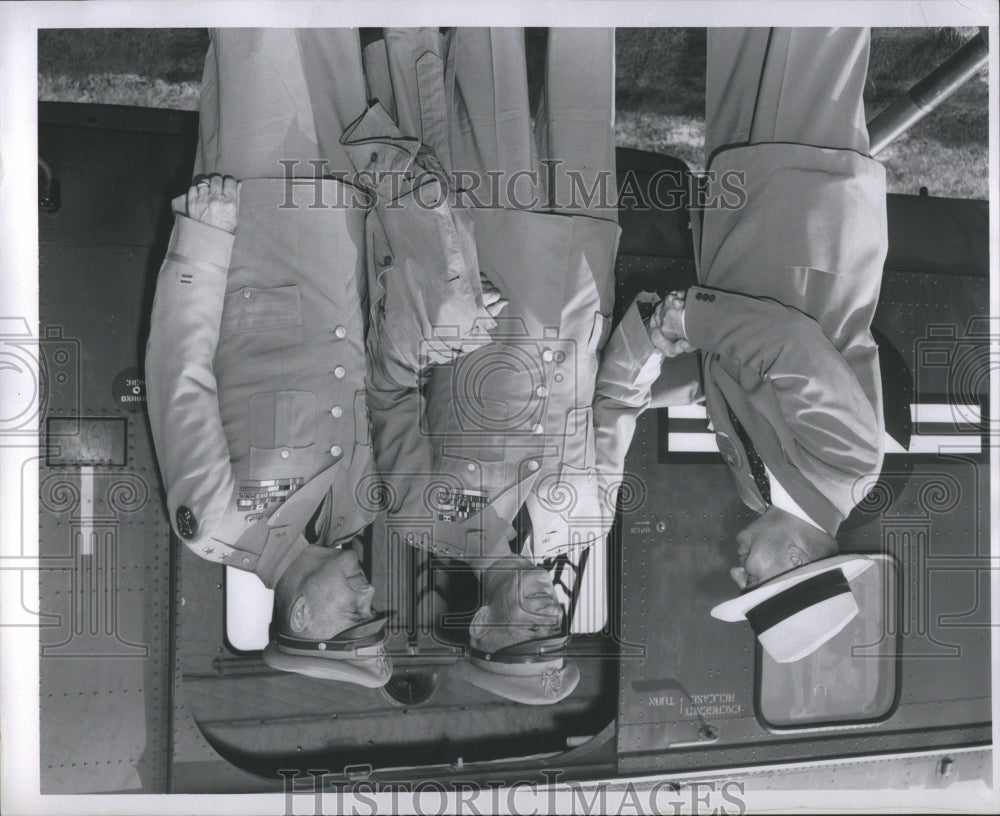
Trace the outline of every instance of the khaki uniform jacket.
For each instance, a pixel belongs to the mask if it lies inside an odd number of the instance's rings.
[[[884,429],[878,355],[869,329],[878,299],[887,244],[884,168],[877,162],[856,152],[790,144],[761,144],[723,150],[714,157],[710,170],[743,172],[746,200],[741,208],[709,210],[695,220],[699,286],[688,291],[685,314],[686,335],[702,354],[704,398],[722,456],[733,471],[741,496],[748,506],[761,513],[766,507],[753,479],[745,451],[728,418],[727,402],[773,475],[810,517],[832,535],[866,492],[883,459]],[[684,366],[678,359],[665,361],[665,377]]]
[[[288,185],[280,179],[244,180],[236,236],[179,215],[157,283],[146,360],[149,417],[174,530],[197,555],[254,572],[270,587],[310,540],[329,544],[352,536],[371,521],[375,512],[354,496],[358,485],[374,470],[365,397],[363,246],[367,197],[335,181],[322,181],[325,201],[357,202],[351,206],[311,208],[315,189]]]
[[[430,366],[419,381],[414,372],[404,378],[374,331],[368,344],[373,366],[369,397],[378,466],[388,488],[389,535],[433,551],[484,565],[507,553],[515,516],[525,504],[532,520],[534,559],[585,548],[606,534],[613,519],[622,466],[637,414],[646,406],[650,386],[660,371],[643,324],[633,308],[609,339],[618,226],[613,222],[587,217],[502,209],[472,209],[479,267],[510,302],[493,329],[481,328],[481,346],[446,365]]]

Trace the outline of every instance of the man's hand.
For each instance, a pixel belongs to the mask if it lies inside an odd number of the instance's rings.
[[[482,294],[484,304],[491,317],[496,318],[500,313],[510,302],[503,298],[501,292],[494,284],[481,274],[480,275]]]
[[[241,183],[232,177],[214,174],[209,177],[203,178],[190,187],[187,196],[187,213],[188,217],[210,226],[234,233],[237,225],[240,197]]]
[[[674,357],[693,350],[693,347],[686,337],[683,320],[685,304],[686,292],[674,291],[668,293],[665,298],[658,303],[649,321],[648,327],[650,339],[654,347],[666,357]]]

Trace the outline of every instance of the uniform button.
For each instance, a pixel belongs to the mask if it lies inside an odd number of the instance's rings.
[[[385,255],[381,260],[382,266],[387,267],[392,264],[392,257],[389,255]]]
[[[290,453],[287,449],[283,449],[280,454],[281,458],[284,459],[288,459],[290,455]]]
[[[548,394],[548,389],[543,385],[541,385],[536,388],[536,392],[535,392],[538,397],[546,397]]]
[[[245,299],[247,299],[251,298],[252,294],[252,293],[251,289],[247,288],[246,287],[243,291],[243,295]]]
[[[476,465],[473,463],[468,463],[467,466],[467,470],[473,473],[476,469]]]
[[[377,162],[379,156],[378,152],[373,151],[370,156],[370,163],[374,163]]]
[[[551,362],[553,359],[553,351],[549,348],[545,348],[542,353],[542,359],[546,362]]]
[[[344,366],[337,365],[333,371],[335,377],[339,379],[344,378],[346,374],[346,370]]]
[[[527,465],[528,469],[534,472],[538,470],[540,466],[537,460],[528,460]]]
[[[544,428],[541,423],[537,423],[532,427],[532,432],[536,434],[541,434],[544,432]]]
[[[338,418],[343,415],[343,409],[340,405],[336,405],[331,408],[331,413],[333,417]]]
[[[342,455],[343,451],[342,447],[338,445],[335,445],[330,448],[330,454],[335,457],[339,457]]]
[[[344,339],[347,335],[347,329],[343,326],[337,326],[334,331],[335,336],[339,339]]]
[[[327,647],[326,643],[322,642],[321,642],[317,645],[317,649],[320,651],[325,651]]]
[[[554,355],[555,362],[558,364],[564,362],[566,358],[565,352],[561,351],[557,351]]]
[[[709,302],[714,302],[716,296],[713,294],[711,294],[708,296]]]

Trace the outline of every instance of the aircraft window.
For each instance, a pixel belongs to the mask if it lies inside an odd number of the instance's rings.
[[[897,701],[896,669],[898,628],[896,624],[897,592],[897,575],[893,560],[879,556],[874,565],[850,583],[860,609],[858,616],[837,635],[806,658],[792,663],[778,663],[761,651],[757,700],[758,717],[767,725],[778,728],[829,725],[878,720],[890,713]]]

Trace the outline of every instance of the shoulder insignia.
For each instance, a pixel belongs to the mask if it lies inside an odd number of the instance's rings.
[[[192,540],[197,536],[198,530],[198,522],[192,510],[185,505],[181,505],[176,512],[175,518],[177,531],[181,538],[188,540]]]

